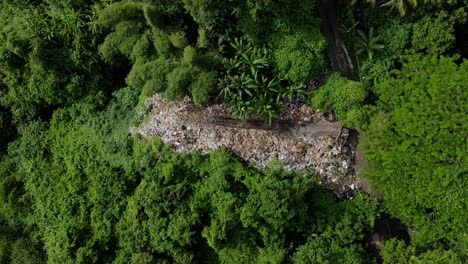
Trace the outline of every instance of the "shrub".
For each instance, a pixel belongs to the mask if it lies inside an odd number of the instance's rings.
[[[187,11],[200,27],[203,31],[214,33],[218,28],[222,31],[234,26],[233,21],[229,21],[233,15],[233,11],[240,6],[239,2],[232,1],[216,0],[182,0],[184,7]]]
[[[181,49],[185,48],[188,44],[188,40],[187,40],[185,32],[181,31],[177,31],[179,32],[175,32],[169,35],[169,39],[174,47]]]
[[[360,73],[360,80],[366,87],[370,87],[370,90],[374,88],[373,84],[377,82],[383,78],[385,78],[386,74],[391,70],[394,64],[392,60],[383,59],[374,61],[368,60],[361,64],[359,69]]]
[[[363,110],[364,102],[367,96],[367,92],[361,83],[347,80],[337,74],[332,74],[326,82],[317,92],[313,94],[311,101],[312,106],[327,111],[333,110],[344,126],[352,127],[361,124],[364,120],[365,114]]]
[[[158,58],[147,63],[137,63],[133,66],[126,79],[127,84],[139,90],[143,89],[146,86],[153,91],[161,92],[165,90],[167,85],[166,77],[168,73],[170,73],[177,64],[174,60],[162,58]],[[149,82],[153,83],[150,85],[147,83]]]
[[[98,17],[97,23],[103,26],[107,27],[111,27],[121,22],[126,21],[136,20],[143,21],[143,16],[141,16],[141,13],[143,6],[141,3],[131,2],[118,2],[108,6],[100,11]]]
[[[5,151],[6,151],[6,147],[9,141],[13,138],[15,130],[14,126],[12,126],[11,119],[11,114],[7,111],[1,107],[0,108],[0,135],[2,135],[0,138],[0,158]]]
[[[44,1],[35,2],[27,1],[3,1],[0,10],[0,20],[4,22],[0,28],[0,83],[0,104],[9,109],[15,123],[25,123],[37,118],[48,119],[48,115],[56,108],[68,105],[100,90],[111,90],[115,82],[107,74],[103,74],[103,62],[99,55],[96,43],[102,37],[98,32],[94,32],[89,26],[94,18],[91,8],[91,4],[82,2],[79,8],[74,8],[74,2]],[[112,71],[112,67],[107,67],[106,72]]]
[[[389,23],[382,26],[377,30],[379,39],[378,45],[380,43],[383,47],[376,52],[372,60],[366,59],[362,61],[358,61],[360,80],[366,87],[373,89],[373,85],[386,75],[386,73],[392,69],[396,61],[407,52],[407,50],[410,46],[410,39],[412,28],[412,24],[404,21],[403,18],[397,17],[393,17]],[[380,19],[384,19],[381,16]]]
[[[256,43],[263,43],[269,39],[269,37],[277,33],[287,35],[297,31],[297,29],[302,30],[306,25],[319,28],[317,8],[316,7],[316,1],[312,0],[284,0],[280,1],[262,0],[246,0],[246,5],[237,8],[238,27],[244,33],[256,41]],[[305,34],[303,37],[309,38]]]
[[[109,61],[112,60],[115,55],[119,53],[131,58],[134,47],[141,38],[142,30],[145,25],[131,21],[126,21],[121,23],[120,23],[115,27],[115,31],[109,34],[106,38],[104,42],[99,48],[100,51],[104,58]]]
[[[32,264],[45,263],[45,261],[41,258],[43,257],[38,254],[39,253],[34,251],[34,247],[33,246],[28,240],[21,238],[17,240],[12,244],[11,254],[11,258],[10,263],[15,264]]]
[[[170,52],[170,48],[171,42],[169,38],[169,35],[159,29],[154,29],[152,30],[153,38],[153,43],[154,47],[156,50],[159,57],[168,57],[171,55]]]
[[[412,28],[411,24],[403,21],[399,18],[394,18],[388,25],[384,25],[382,30],[380,32],[381,39],[384,46],[384,48],[381,52],[381,56],[377,57],[377,59],[397,59],[404,54],[410,40]]]
[[[314,27],[305,27],[291,34],[278,33],[274,38],[273,43],[275,47],[275,51],[274,54],[277,65],[279,71],[285,79],[289,79],[295,82],[307,82],[314,78],[318,78],[319,74],[324,71],[327,66],[327,60],[326,53],[327,43],[325,39],[321,34],[318,28]]]
[[[192,76],[195,74],[193,68],[185,66],[181,66],[176,68],[167,75],[167,87],[164,94],[167,98],[172,100],[180,98],[187,94],[189,86],[192,80]]]
[[[156,57],[155,51],[156,51],[153,45],[152,40],[152,35],[150,31],[145,31],[145,32],[138,40],[134,45],[130,56],[131,61],[135,62],[139,62],[142,61],[146,62]]]
[[[213,72],[203,72],[197,75],[191,86],[191,92],[194,103],[198,106],[202,106],[202,104],[206,102],[213,91],[216,87],[218,81],[217,76],[217,72],[211,71]]]
[[[181,62],[184,64],[190,65],[194,65],[196,63],[197,57],[197,51],[194,47],[190,46],[186,46],[184,49],[182,58]]]
[[[412,46],[413,49],[419,52],[424,52],[430,55],[440,55],[449,50],[452,46],[455,40],[454,27],[455,20],[450,17],[446,12],[442,11],[435,17],[431,17],[427,16],[413,25]]]
[[[209,39],[208,39],[206,31],[201,28],[199,28],[198,33],[197,43],[197,47],[202,48],[208,48],[209,44]]]

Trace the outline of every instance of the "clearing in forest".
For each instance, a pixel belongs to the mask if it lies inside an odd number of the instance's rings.
[[[144,121],[136,131],[147,138],[158,137],[165,143],[172,144],[175,152],[188,152],[194,150],[199,150],[203,153],[223,147],[228,149],[244,160],[259,168],[266,168],[274,161],[279,161],[285,168],[298,171],[305,170],[311,170],[319,174],[323,184],[327,185],[339,192],[355,188],[356,182],[353,168],[355,147],[347,143],[348,131],[342,128],[338,122],[330,122],[319,111],[314,111],[305,103],[290,104],[280,120],[271,125],[265,124],[258,120],[248,120],[244,121],[233,118],[230,110],[221,104],[215,104],[202,109],[196,107],[188,97],[178,101],[167,101],[160,94],[156,94],[145,102],[150,106],[150,110]]]

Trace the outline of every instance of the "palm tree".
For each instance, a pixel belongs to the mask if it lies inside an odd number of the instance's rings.
[[[413,8],[417,6],[417,0],[389,0],[389,1],[381,5],[383,7],[389,7],[391,11],[396,9],[399,12],[400,16],[404,16],[408,7],[412,7]]]

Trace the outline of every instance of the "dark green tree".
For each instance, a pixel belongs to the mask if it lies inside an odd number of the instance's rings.
[[[37,118],[48,119],[54,109],[60,106],[68,105],[90,94],[94,94],[101,90],[109,90],[114,82],[110,80],[106,82],[100,82],[109,75],[101,72],[103,66],[100,60],[96,43],[101,35],[91,26],[94,19],[92,4],[82,2],[76,3],[57,1],[16,1],[4,0],[0,12],[0,19],[4,22],[0,29],[0,40],[3,44],[0,48],[0,105],[9,109],[13,116],[15,122],[25,122]]]
[[[202,38],[206,37],[203,30],[186,11],[181,1],[160,1],[152,3],[145,3],[134,1],[121,1],[106,6],[98,12],[97,24],[112,31],[106,37],[100,48],[101,54],[110,63],[121,55],[131,61],[132,68],[127,78],[127,84],[142,91],[144,96],[148,96],[155,92],[164,92],[169,99],[177,99],[189,94],[195,99],[195,103],[200,106],[205,103],[216,87],[215,78],[217,68],[220,62],[216,53],[205,48],[196,48],[198,43],[203,42]],[[200,78],[209,78],[204,81]]]
[[[466,133],[468,123],[467,114],[468,86],[468,63],[464,62],[458,65],[448,58],[442,57],[440,59],[416,56],[406,58],[400,71],[394,71],[376,86],[379,101],[369,127],[365,133],[365,143],[368,144],[367,157],[373,167],[366,174],[385,197],[385,205],[391,213],[416,230],[413,236],[413,242],[418,245],[444,240],[453,243],[466,236],[468,211],[465,191],[468,185],[467,177],[468,169]]]

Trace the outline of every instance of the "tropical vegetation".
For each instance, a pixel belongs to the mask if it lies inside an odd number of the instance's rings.
[[[464,0],[385,0],[381,1],[269,0],[107,0],[79,1],[45,0],[37,1],[1,0],[0,5],[0,166],[0,263],[399,263],[468,263],[468,257],[468,63],[468,2]],[[223,148],[206,155],[196,151],[184,154],[175,153],[158,139],[149,140],[129,133],[129,127],[140,123],[146,110],[144,101],[156,92],[171,100],[190,96],[198,108],[222,101],[241,119],[260,119],[271,125],[288,103],[298,100],[309,103],[312,108],[334,113],[342,125],[360,134],[360,145],[370,166],[357,177],[367,178],[380,197],[357,191],[348,199],[342,199],[321,185],[313,171],[291,172],[275,166],[265,170],[256,169]],[[384,215],[401,222],[405,234],[386,235],[380,251],[374,252],[369,238]],[[310,81],[322,84],[315,90],[307,89]]]

